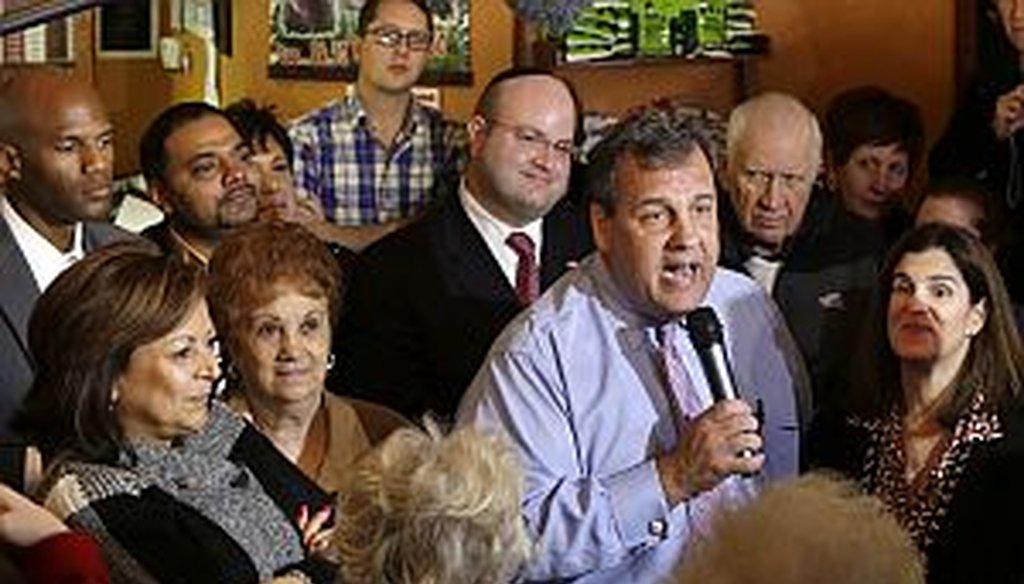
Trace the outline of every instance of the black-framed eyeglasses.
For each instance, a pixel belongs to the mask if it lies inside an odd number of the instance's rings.
[[[546,150],[552,149],[559,155],[572,160],[578,159],[581,153],[580,148],[570,139],[552,140],[541,131],[527,126],[509,123],[493,118],[485,120],[488,125],[505,128],[511,131],[514,138],[524,147],[534,149],[542,147]]]
[[[393,27],[381,27],[367,31],[377,45],[384,48],[395,48],[404,43],[408,50],[420,52],[428,50],[431,47],[433,40],[432,34],[428,31],[424,30],[404,30]]]

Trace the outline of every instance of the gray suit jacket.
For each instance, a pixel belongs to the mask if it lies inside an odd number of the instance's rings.
[[[29,318],[34,304],[40,293],[29,266],[6,221],[0,216],[0,441],[13,438],[8,426],[9,420],[30,385],[33,375],[33,367],[29,356],[27,331]],[[132,237],[129,232],[105,223],[85,223],[83,245],[87,253],[107,243]]]

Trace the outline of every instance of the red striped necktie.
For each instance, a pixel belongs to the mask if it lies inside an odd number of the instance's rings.
[[[506,240],[506,244],[517,254],[518,258],[516,273],[516,283],[515,288],[517,297],[521,305],[526,306],[533,302],[538,297],[540,288],[540,276],[535,254],[535,243],[526,233],[517,231],[510,234]]]

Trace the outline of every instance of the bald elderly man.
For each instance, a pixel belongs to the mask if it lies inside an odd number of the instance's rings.
[[[12,438],[7,422],[31,383],[33,372],[28,350],[27,325],[35,300],[63,270],[92,250],[108,242],[131,236],[106,223],[112,202],[113,154],[114,130],[97,93],[89,85],[70,75],[50,70],[25,69],[0,72],[0,252],[0,428],[0,441]]]
[[[754,97],[737,106],[730,115],[727,134],[726,184],[731,205],[723,207],[721,265],[746,273],[758,281],[779,305],[810,372],[816,406],[831,407],[842,400],[852,343],[874,285],[876,266],[873,240],[878,234],[869,223],[849,213],[832,197],[815,189],[822,162],[822,136],[816,116],[796,98],[782,93],[766,93]]]

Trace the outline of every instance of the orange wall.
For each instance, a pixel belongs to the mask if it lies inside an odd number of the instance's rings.
[[[853,84],[876,83],[917,102],[923,108],[929,140],[935,139],[952,107],[954,79],[954,9],[953,2],[873,0],[757,0],[761,28],[773,38],[771,54],[754,58],[749,70],[749,88],[754,91],[773,89],[793,92],[821,113],[834,94]],[[221,60],[221,88],[224,104],[244,96],[275,104],[289,118],[338,96],[343,90],[343,83],[268,79],[267,74],[269,19],[268,0],[233,0],[234,55]],[[194,51],[195,66],[189,73],[168,73],[159,69],[155,60],[136,62],[95,60],[91,73],[99,85],[119,127],[118,173],[134,170],[137,138],[154,114],[177,99],[200,98],[201,51]],[[505,2],[498,0],[471,1],[474,87],[444,87],[441,92],[442,107],[452,117],[467,119],[480,87],[493,73],[512,64],[513,17]],[[653,85],[623,97],[614,92],[639,86],[638,77],[623,71],[615,83],[600,82],[593,102],[613,104],[617,110],[627,105],[623,100],[646,99],[669,86],[662,77],[672,68],[655,67],[639,77],[659,76]],[[731,88],[723,88],[707,101],[714,103],[730,95]]]
[[[772,39],[771,55],[754,59],[752,86],[755,90],[784,90],[800,96],[819,113],[823,113],[830,99],[844,89],[859,84],[876,84],[915,102],[921,107],[929,141],[933,141],[944,126],[954,102],[955,2],[930,0],[759,0],[757,4],[761,27]]]

